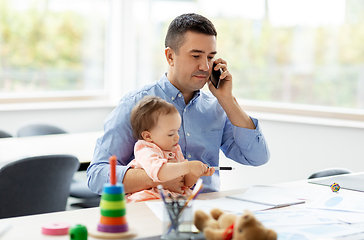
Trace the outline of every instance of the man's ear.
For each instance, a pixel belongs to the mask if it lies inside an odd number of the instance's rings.
[[[152,134],[148,131],[143,131],[141,134],[142,137],[145,141],[152,142]]]
[[[174,56],[175,52],[169,47],[168,47],[166,48],[165,49],[165,56],[167,61],[170,66],[174,66]]]

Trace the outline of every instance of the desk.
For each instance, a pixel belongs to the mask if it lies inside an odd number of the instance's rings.
[[[41,227],[43,224],[55,222],[65,222],[71,224],[71,226],[75,224],[82,224],[88,227],[91,226],[97,226],[100,216],[100,211],[99,206],[95,208],[91,208],[53,213],[44,214],[4,219],[0,219],[0,226],[8,222],[12,225],[10,229],[4,236],[4,239],[9,240],[31,239],[54,240],[56,237],[42,235],[41,231]],[[129,226],[135,228],[138,234],[135,239],[160,235],[162,230],[162,223],[147,206],[143,201],[139,203],[135,203],[127,204],[127,218]],[[236,191],[230,191],[214,193],[201,194],[198,199],[208,199],[222,197],[234,193],[243,193],[245,190],[240,190]],[[57,240],[69,240],[69,236],[57,236]],[[90,240],[97,239],[89,236],[88,239]]]
[[[41,227],[43,224],[57,222],[65,222],[71,225],[82,224],[88,227],[96,227],[100,217],[100,210],[97,206],[96,208],[83,209],[63,212],[43,214],[30,216],[2,219],[0,221],[0,226],[9,223],[11,224],[11,228],[5,233],[2,239],[11,240],[26,239],[61,240],[69,239],[69,236],[58,236],[56,237],[41,235]],[[145,238],[160,235],[162,230],[162,223],[147,206],[144,202],[136,203],[127,204],[127,218],[129,226],[137,230],[137,235],[135,239]],[[241,189],[239,190],[232,190],[213,193],[202,194],[197,198],[202,199],[211,199],[223,197],[234,194],[244,193],[247,189]],[[320,185],[310,184],[305,181],[300,181],[276,185],[282,187],[308,187],[317,190],[323,189],[326,187]],[[299,208],[298,204],[290,207],[281,208],[281,210],[289,208],[292,209]],[[88,240],[93,240],[94,238],[89,236]]]
[[[103,132],[99,131],[97,132],[75,133],[48,135],[25,137],[4,138],[0,140],[0,166],[2,166],[9,162],[20,159],[21,158],[34,156],[56,154],[70,154],[75,156],[79,159],[80,163],[89,163],[92,159],[96,141],[98,137],[102,136]]]

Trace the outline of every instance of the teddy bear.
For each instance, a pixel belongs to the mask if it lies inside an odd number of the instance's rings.
[[[219,209],[215,208],[211,210],[210,215],[206,214],[204,211],[198,210],[195,213],[194,219],[194,223],[197,229],[204,233],[205,238],[209,240],[276,240],[278,235],[273,230],[265,228],[255,217],[251,212],[247,210],[240,216],[225,213]]]

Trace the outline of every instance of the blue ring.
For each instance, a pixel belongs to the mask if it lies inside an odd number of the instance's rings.
[[[119,183],[115,184],[117,185],[112,185],[109,183],[105,183],[107,184],[104,184],[103,192],[109,194],[120,194],[124,193],[124,189],[123,184]]]

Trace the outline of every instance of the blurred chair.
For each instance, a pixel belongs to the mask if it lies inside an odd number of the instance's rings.
[[[75,156],[69,155],[47,155],[25,158],[12,162],[4,166],[0,170],[0,218],[12,217],[53,212],[65,210],[69,195],[70,187],[73,177],[79,166],[79,161]]]
[[[17,131],[17,136],[20,137],[34,136],[41,135],[60,134],[67,133],[66,131],[59,127],[53,125],[45,124],[30,124],[20,127]]]
[[[83,208],[98,207],[100,203],[101,196],[97,194],[92,192],[88,187],[86,181],[76,181],[71,184],[70,192],[70,196],[76,198],[82,199],[82,201],[80,202],[71,204],[71,206]]]
[[[9,138],[14,137],[12,135],[7,132],[3,131],[4,130],[0,130],[0,138]]]
[[[79,203],[74,203],[70,205],[84,208],[95,207],[99,206],[100,199],[99,195],[92,192],[87,186],[86,181],[80,181],[74,180],[71,185],[70,192],[71,197],[77,198],[83,200]],[[22,126],[17,132],[17,136],[20,137],[56,134],[68,133],[60,127],[48,124],[40,123],[33,123],[35,124],[30,124]],[[89,164],[84,164],[83,162],[78,170],[81,171],[85,171]]]
[[[329,169],[324,169],[314,173],[309,176],[308,179],[311,179],[324,177],[338,175],[343,174],[347,174],[352,173],[352,171],[348,169],[344,168],[327,168]]]

